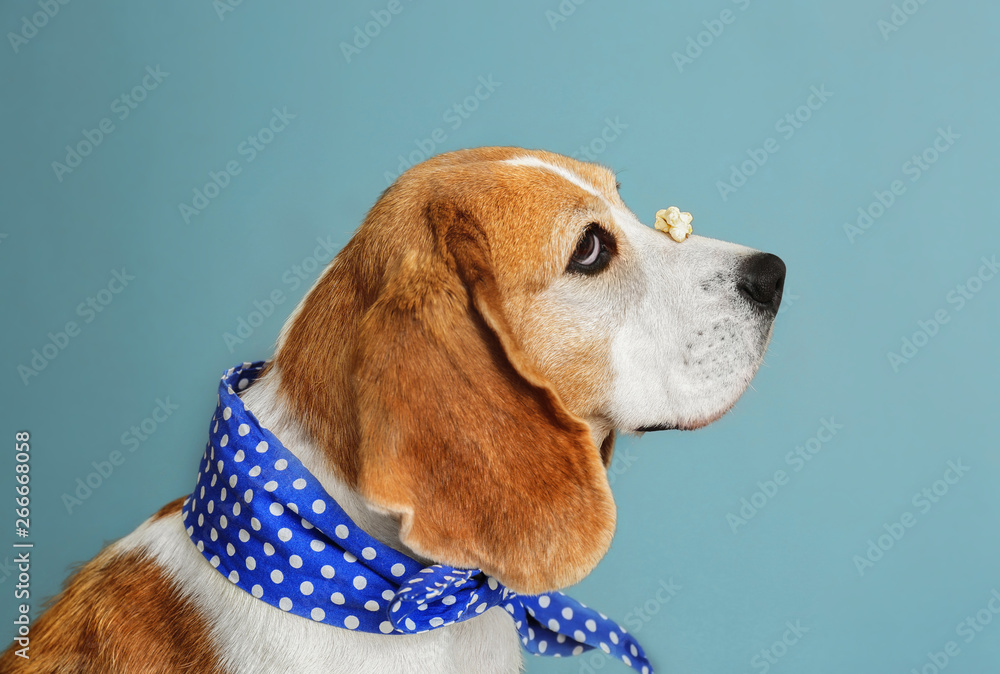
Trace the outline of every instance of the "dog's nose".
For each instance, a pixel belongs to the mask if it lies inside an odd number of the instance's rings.
[[[786,270],[785,265],[781,259],[775,255],[767,253],[756,253],[744,259],[737,270],[737,290],[754,305],[772,313],[776,313],[780,304]]]

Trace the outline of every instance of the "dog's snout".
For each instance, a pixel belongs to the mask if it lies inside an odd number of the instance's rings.
[[[768,253],[757,253],[743,260],[737,271],[737,281],[736,286],[739,292],[753,304],[772,313],[776,313],[780,304],[786,270],[785,265],[778,256]]]

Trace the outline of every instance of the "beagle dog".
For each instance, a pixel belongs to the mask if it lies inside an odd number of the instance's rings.
[[[239,394],[246,408],[290,450],[359,528],[379,542],[416,560],[481,570],[518,594],[534,595],[561,589],[583,579],[609,550],[617,514],[607,477],[616,434],[702,427],[723,415],[744,391],[761,363],[781,298],[785,269],[779,257],[696,235],[680,243],[644,224],[623,203],[611,170],[555,154],[502,146],[443,153],[407,171],[380,197],[356,233],[289,317],[278,338],[275,355],[256,382]],[[291,615],[237,587],[208,563],[184,528],[184,498],[172,502],[78,570],[31,629],[30,660],[16,656],[13,644],[0,660],[2,672],[379,673],[383,674],[514,673],[522,669],[522,644],[509,613],[497,605],[468,620],[413,635],[382,635],[335,627]]]

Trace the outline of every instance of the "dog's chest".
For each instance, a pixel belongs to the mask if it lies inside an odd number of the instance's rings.
[[[316,623],[284,612],[257,599],[237,588],[209,565],[189,540],[178,515],[172,515],[143,527],[122,542],[146,548],[203,616],[211,631],[208,639],[225,670],[233,674],[316,673],[445,674],[475,671],[485,674],[511,674],[521,671],[522,659],[520,640],[509,614],[498,606],[471,620],[417,635],[386,635],[357,632]]]

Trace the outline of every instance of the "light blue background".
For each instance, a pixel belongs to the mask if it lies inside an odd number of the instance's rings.
[[[2,293],[2,435],[9,448],[16,429],[33,432],[33,605],[56,592],[69,570],[191,487],[221,371],[237,361],[266,358],[284,319],[312,281],[295,286],[282,277],[313,254],[318,236],[343,247],[404,156],[440,127],[447,137],[434,151],[507,143],[569,153],[599,137],[608,119],[628,125],[597,158],[619,172],[624,198],[645,222],[669,203],[693,212],[695,232],[775,252],[788,263],[786,298],[765,365],[738,406],[719,423],[696,433],[661,433],[620,440],[613,476],[620,523],[611,553],[573,594],[636,630],[660,673],[765,672],[756,655],[782,637],[790,620],[809,630],[770,668],[771,672],[905,674],[954,639],[962,651],[947,666],[948,674],[979,674],[1000,669],[1000,616],[966,644],[955,626],[986,606],[1000,582],[997,432],[1000,281],[991,280],[960,310],[946,298],[1000,250],[995,192],[1000,154],[997,4],[929,1],[885,39],[877,24],[893,13],[891,2],[585,2],[554,25],[560,2],[482,4],[402,0],[403,11],[348,63],[339,47],[386,2],[242,4],[220,17],[209,1],[169,3],[70,2],[15,53],[7,38],[0,46],[3,81],[0,270]],[[203,213],[186,224],[177,207],[234,158],[243,169]],[[16,370],[72,319],[82,332],[26,386]],[[116,448],[127,460],[70,515],[61,498]],[[106,116],[116,128],[73,172],[57,180],[52,165]],[[726,519],[779,469],[790,473],[789,483],[735,534]],[[908,510],[917,523],[862,576],[853,559]],[[951,319],[895,373],[886,356],[940,309]],[[843,228],[897,179],[907,190],[865,233],[850,241]],[[269,122],[274,106],[297,116],[252,163],[238,153],[239,143]],[[780,148],[725,201],[716,185],[770,137]],[[111,112],[111,101],[141,82],[147,65],[170,73],[124,121]],[[275,289],[285,300],[232,353],[222,338]],[[798,473],[784,459],[831,417],[844,428]],[[180,407],[132,454],[120,438],[167,397]],[[590,654],[570,660],[527,658],[528,672],[628,671]],[[13,540],[13,456],[0,453],[0,547]],[[123,268],[136,279],[88,324],[76,309]],[[958,459],[971,469],[925,514],[910,501]],[[933,143],[941,126],[961,136],[915,183],[902,166]],[[680,72],[673,57],[727,8],[735,19]],[[788,140],[774,123],[805,103],[814,85],[833,94]],[[442,115],[491,76],[500,85],[456,129]],[[0,9],[0,30],[17,32],[37,3],[18,0]],[[0,618],[10,636],[14,580],[7,562],[0,567]],[[654,598],[662,580],[683,588],[665,603]]]

